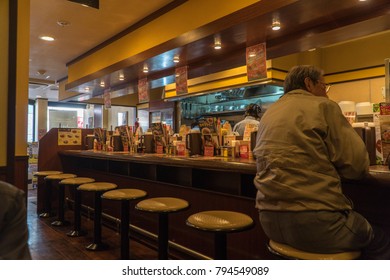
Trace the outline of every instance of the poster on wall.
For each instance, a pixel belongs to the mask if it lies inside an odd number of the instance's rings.
[[[111,108],[111,97],[110,90],[108,89],[106,90],[105,90],[103,95],[104,103],[104,108],[106,109]]]
[[[188,77],[188,67],[186,66],[182,66],[184,67],[179,67],[175,69],[175,73],[176,89],[176,93],[179,94],[184,94],[188,93],[188,86],[187,81]]]
[[[266,55],[266,43],[262,43],[252,46],[246,48],[246,57],[247,71],[247,75],[248,81],[267,78]]]
[[[81,135],[82,137],[81,129],[73,128],[59,128],[58,131],[58,146],[71,145],[81,145],[82,143]]]
[[[149,102],[149,88],[147,78],[143,78],[138,81],[138,93],[139,103]]]

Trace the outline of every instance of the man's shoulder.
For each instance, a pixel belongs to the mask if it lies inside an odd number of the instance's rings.
[[[4,196],[17,197],[15,196],[23,195],[24,193],[24,192],[11,184],[8,183],[3,181],[0,181],[0,194],[4,199]]]

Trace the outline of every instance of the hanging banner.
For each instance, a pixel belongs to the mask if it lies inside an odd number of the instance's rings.
[[[262,43],[257,45],[251,46],[246,48],[246,55],[247,73],[248,81],[267,78],[266,55],[266,43]]]
[[[149,88],[147,78],[143,78],[138,81],[138,93],[139,103],[149,102]]]
[[[176,89],[176,93],[179,94],[184,94],[188,93],[188,86],[187,82],[188,76],[187,78],[188,73],[187,69],[189,68],[186,66],[182,66],[184,67],[179,67],[175,69],[175,73]]]
[[[103,95],[104,103],[104,108],[106,109],[111,108],[111,99],[110,90],[108,89],[106,90],[105,90]]]

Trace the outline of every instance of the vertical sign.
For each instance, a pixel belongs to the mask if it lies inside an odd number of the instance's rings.
[[[139,103],[149,102],[149,88],[147,78],[143,78],[138,81],[138,93]]]
[[[108,89],[104,91],[103,97],[104,101],[104,105],[105,109],[111,108],[111,99],[110,90]]]
[[[267,78],[266,55],[266,43],[262,43],[257,45],[247,47],[246,51],[246,55],[247,73],[248,81]]]
[[[180,67],[176,68],[175,73],[176,89],[176,93],[179,94],[183,94],[188,93],[187,76],[188,75],[187,66],[182,66],[184,67]]]

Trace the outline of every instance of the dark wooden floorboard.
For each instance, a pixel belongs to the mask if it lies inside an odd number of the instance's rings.
[[[29,189],[28,194],[28,204],[27,208],[28,212],[29,240],[30,251],[33,259],[38,260],[114,260],[120,258],[120,236],[116,231],[102,226],[102,241],[110,247],[106,250],[102,251],[90,251],[84,248],[93,241],[93,220],[82,217],[82,227],[88,231],[87,236],[77,237],[69,237],[65,234],[72,229],[72,225],[61,227],[54,227],[49,224],[56,218],[51,218],[43,219],[38,217],[36,213],[36,189]],[[130,239],[130,259],[147,260],[157,259],[157,252],[154,250],[134,240]],[[66,211],[66,219],[72,222],[72,211]]]

